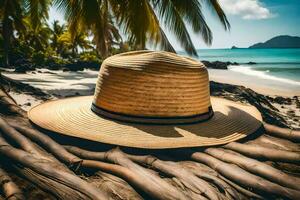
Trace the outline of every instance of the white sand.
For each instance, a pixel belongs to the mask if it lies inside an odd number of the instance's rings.
[[[29,84],[34,87],[40,89],[49,94],[59,98],[61,97],[65,97],[83,95],[91,95],[93,94],[98,73],[97,71],[87,70],[76,72],[64,72],[60,70],[56,71],[44,69],[38,69],[38,70],[24,74],[22,73],[3,73],[4,75],[16,80]]]
[[[28,111],[30,108],[35,106],[41,103],[42,101],[37,99],[30,95],[22,93],[10,92],[9,93],[14,99],[20,107],[21,107],[25,110]]]
[[[60,70],[58,71],[53,71],[45,69],[38,69],[38,70],[24,74],[23,73],[3,72],[4,75],[16,80],[29,84],[34,87],[38,88],[51,95],[52,99],[74,96],[89,95],[93,95],[96,81],[97,79],[98,71],[86,70],[79,72],[64,72]],[[41,101],[30,95],[22,93],[10,92],[10,94],[16,101],[24,110],[28,110],[32,107],[41,103]]]
[[[251,76],[246,75],[241,73],[229,70],[209,69],[209,72],[210,80],[218,82],[231,84],[236,85],[241,85],[250,88],[259,93],[267,95],[273,95],[291,97],[296,96],[300,96],[300,85],[291,84],[283,82],[276,80],[265,79],[261,77]]]

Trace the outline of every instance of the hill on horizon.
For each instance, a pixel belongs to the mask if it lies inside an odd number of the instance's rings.
[[[249,46],[249,48],[300,48],[300,37],[296,36],[282,35],[281,36],[277,36],[270,39],[263,43],[257,43],[253,45]]]

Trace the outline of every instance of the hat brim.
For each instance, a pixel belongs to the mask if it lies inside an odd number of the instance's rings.
[[[159,149],[208,146],[224,144],[243,138],[252,133],[256,132],[262,125],[262,118],[260,113],[255,107],[227,100],[221,98],[211,97],[212,106],[214,113],[213,117],[206,121],[194,124],[178,125],[147,125],[130,123],[126,123],[104,118],[91,111],[91,104],[94,96],[85,96],[52,101],[46,102],[31,109],[28,113],[29,119],[35,124],[42,128],[62,134],[66,135],[104,143],[130,147],[153,149]]]

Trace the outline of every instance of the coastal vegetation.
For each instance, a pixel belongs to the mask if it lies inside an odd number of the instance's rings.
[[[231,27],[222,9],[216,0],[209,0],[203,1],[193,0],[189,1],[171,0],[145,0],[141,1],[133,0],[128,1],[112,0],[106,0],[102,1],[94,0],[89,1],[81,0],[76,1],[60,0],[42,0],[38,1],[30,0],[0,0],[0,7],[1,34],[0,39],[0,60],[2,67],[14,66],[18,68],[22,68],[40,66],[50,66],[57,67],[79,61],[88,62],[87,64],[98,64],[106,57],[113,54],[130,50],[141,49],[145,49],[149,45],[164,50],[173,52],[175,51],[173,47],[165,33],[166,30],[172,33],[177,39],[184,50],[190,55],[198,55],[190,36],[187,26],[191,26],[192,32],[200,35],[206,44],[211,44],[212,40],[212,33],[202,13],[202,4],[206,3],[212,8],[212,12],[216,13],[218,20],[223,24],[225,31]],[[48,22],[50,6],[57,8],[59,12],[64,14],[66,22],[65,24],[55,21],[50,24]]]

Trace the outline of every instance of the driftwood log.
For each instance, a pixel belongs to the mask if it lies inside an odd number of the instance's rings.
[[[4,90],[0,88],[0,199],[129,199],[210,199],[214,200],[225,199],[300,199],[300,148],[298,144],[300,137],[300,131],[281,128],[268,124],[264,125],[265,133],[241,141],[233,142],[226,145],[216,147],[155,151],[139,150],[117,147],[60,136],[34,127],[29,121],[26,114]]]

